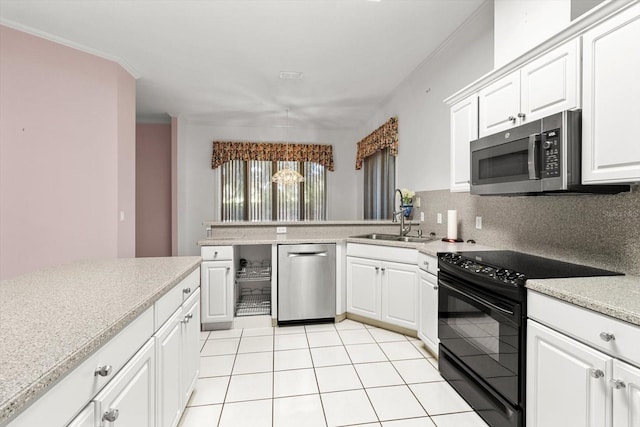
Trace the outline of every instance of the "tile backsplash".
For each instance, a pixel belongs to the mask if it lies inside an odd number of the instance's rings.
[[[510,249],[541,256],[590,265],[640,276],[640,185],[632,186],[631,192],[614,195],[576,195],[504,197],[494,196],[478,196],[467,193],[452,193],[447,190],[426,191],[415,194],[421,198],[421,205],[413,215],[414,220],[420,219],[420,212],[425,212],[425,220],[419,227],[427,235],[433,231],[439,236],[446,235],[447,209],[458,210],[458,236],[464,240],[473,239],[478,243],[500,249]],[[482,216],[482,230],[475,229],[475,216]],[[443,224],[436,224],[436,213],[443,213]]]

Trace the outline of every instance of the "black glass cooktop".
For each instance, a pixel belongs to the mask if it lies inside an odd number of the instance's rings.
[[[497,250],[495,251],[467,251],[457,252],[457,254],[463,257],[477,262],[484,265],[489,265],[496,268],[506,269],[523,274],[526,278],[531,279],[563,278],[624,275],[620,273],[551,259],[507,250]]]

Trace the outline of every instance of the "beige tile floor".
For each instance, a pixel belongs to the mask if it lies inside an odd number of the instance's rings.
[[[338,426],[389,427],[486,427],[485,423],[443,379],[436,368],[437,362],[425,351],[421,342],[410,337],[349,320],[334,324],[201,332],[202,341],[200,377],[179,427],[289,427],[334,427]]]

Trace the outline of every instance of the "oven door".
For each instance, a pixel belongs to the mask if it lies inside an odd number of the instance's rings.
[[[439,338],[442,345],[454,355],[458,362],[464,365],[499,394],[515,405],[523,405],[522,389],[517,378],[525,373],[521,366],[520,350],[524,351],[521,338],[523,326],[521,316],[521,307],[519,303],[481,293],[450,275],[441,272],[439,276],[439,303],[438,316]]]
[[[508,132],[491,135],[471,142],[471,194],[506,194],[533,193],[542,191],[542,184],[540,179],[542,155],[540,149],[540,120],[514,129]]]

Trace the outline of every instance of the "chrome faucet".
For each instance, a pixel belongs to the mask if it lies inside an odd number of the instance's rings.
[[[405,207],[403,205],[402,197],[402,193],[400,189],[396,189],[395,192],[400,194],[400,210],[392,213],[394,222],[397,216],[400,215],[400,236],[406,236],[410,232],[411,228],[411,222],[409,221],[408,227],[405,227],[404,218]]]

